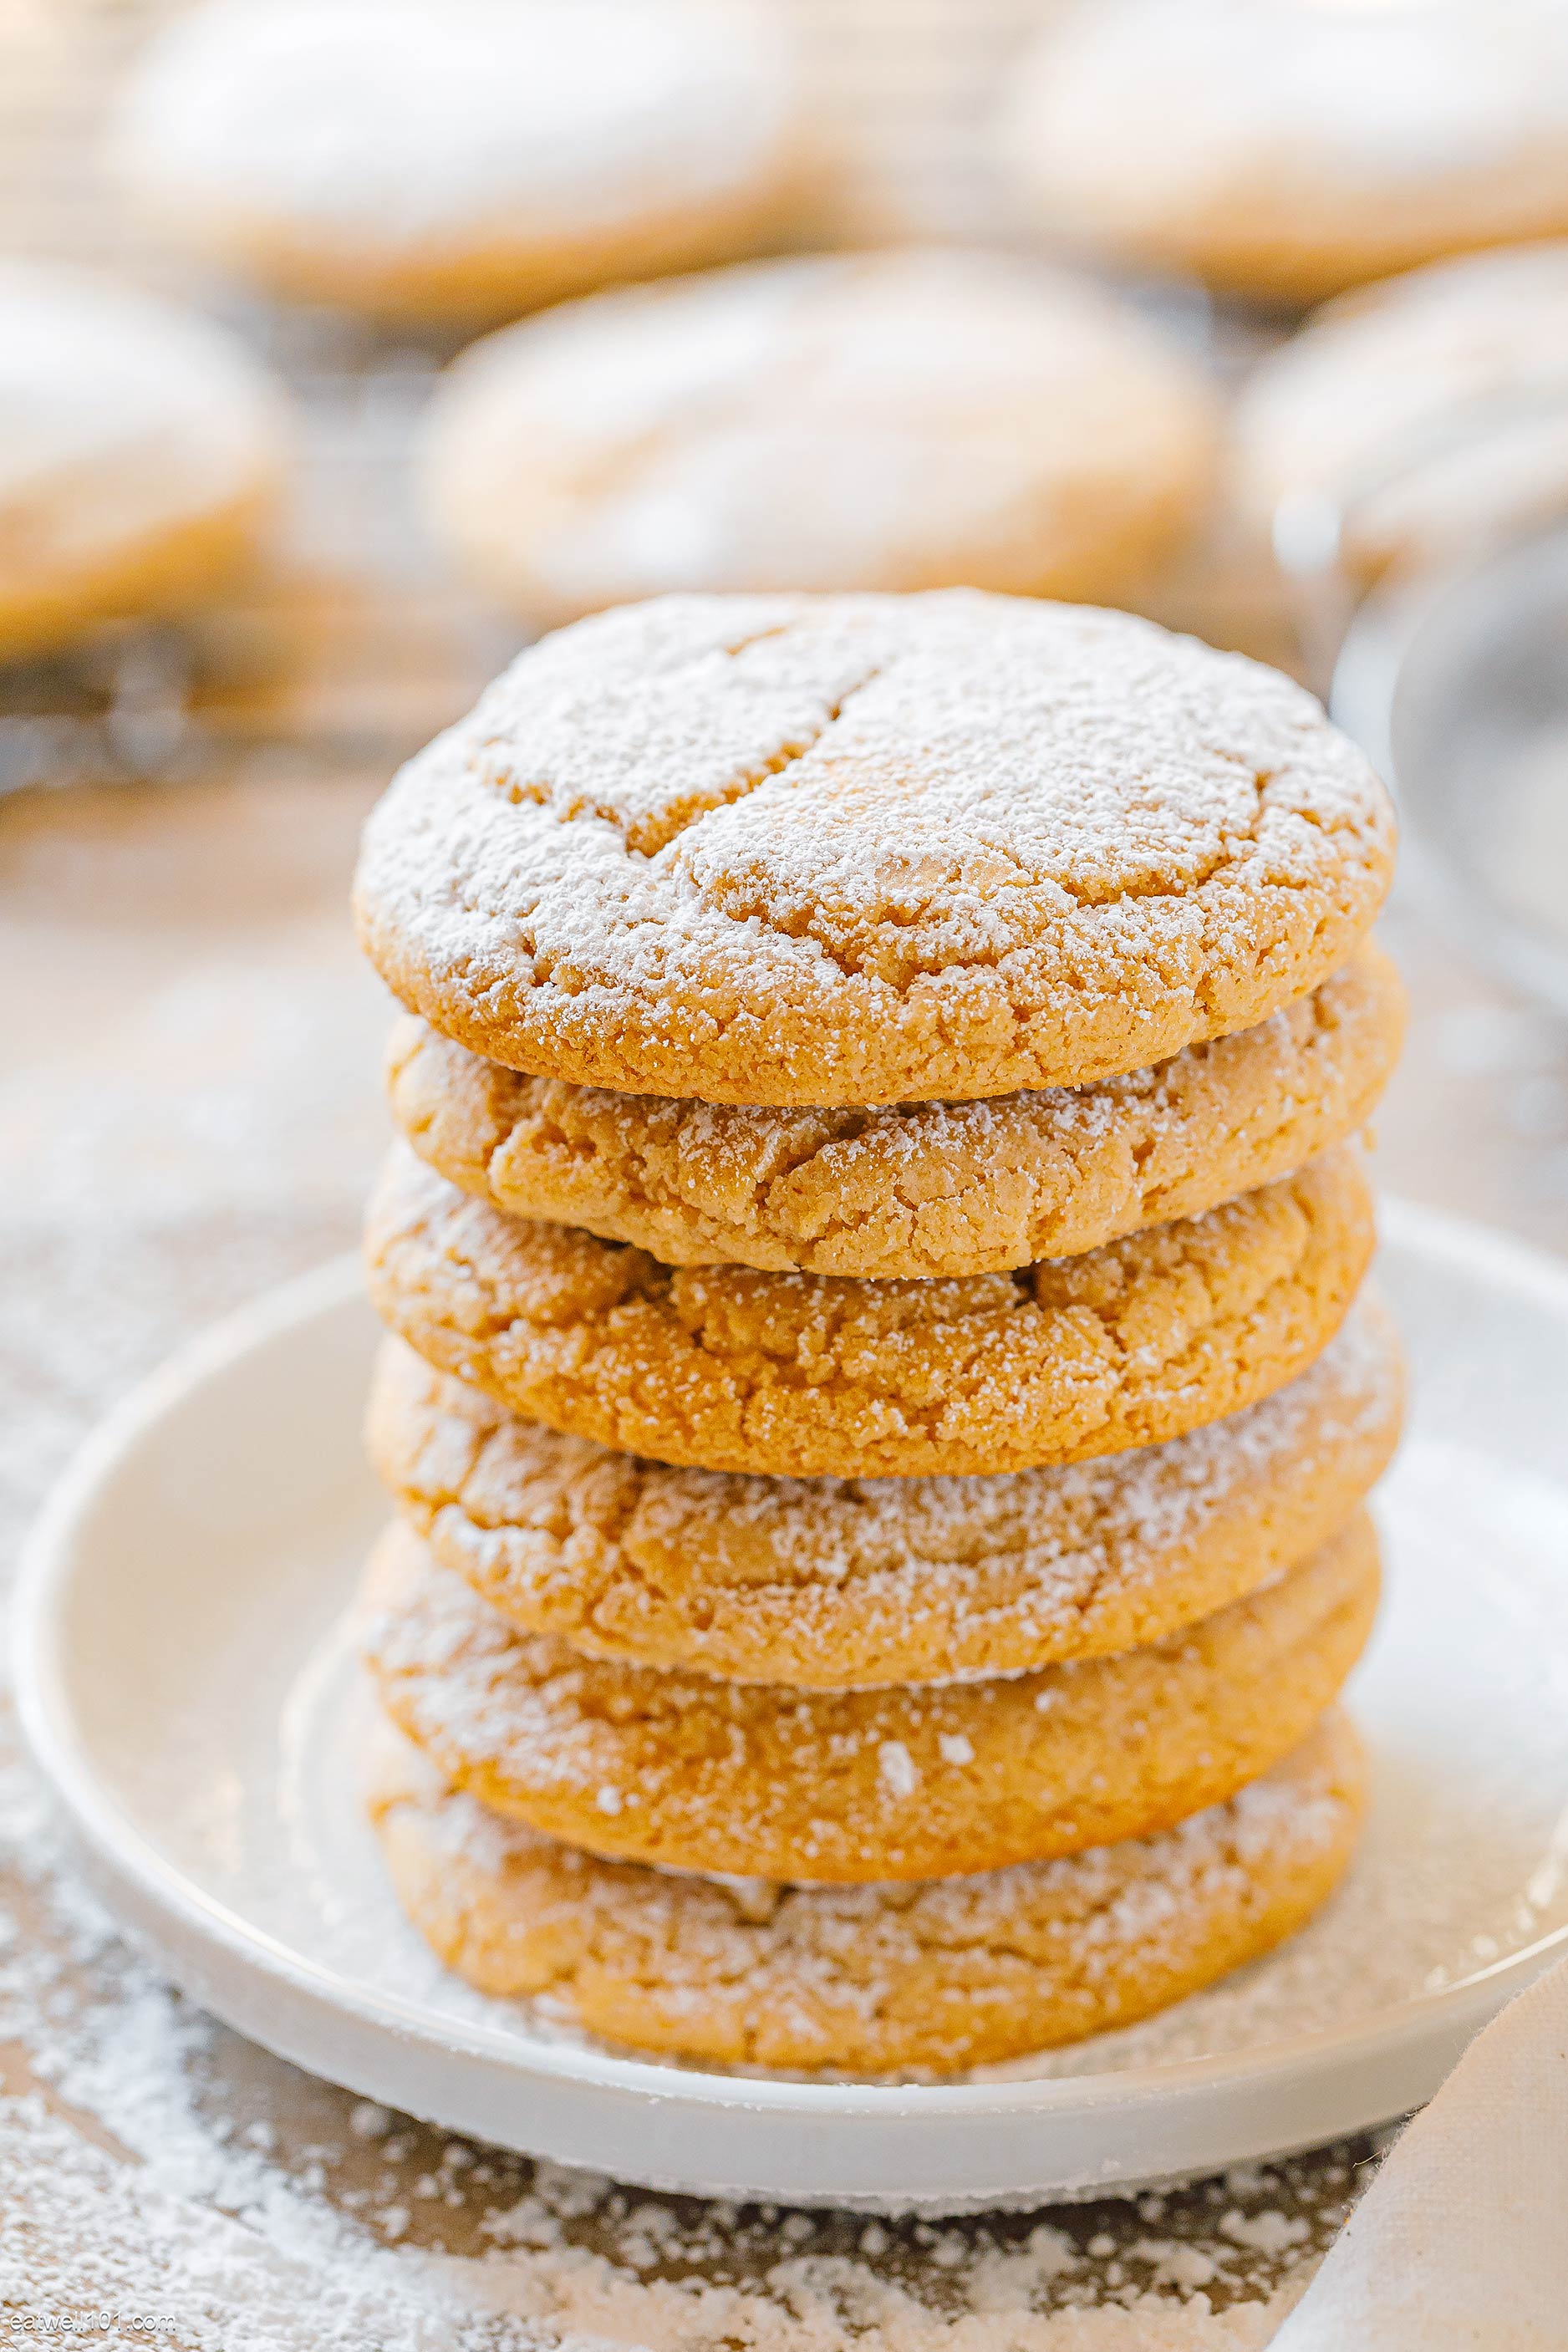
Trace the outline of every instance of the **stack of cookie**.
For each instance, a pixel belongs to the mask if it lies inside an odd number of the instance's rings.
[[[1371,1202],[1352,1146],[1397,1050],[1398,982],[1366,935],[1390,876],[1392,817],[1364,761],[1289,680],[1124,615],[952,591],[931,595],[672,599],[610,613],[542,642],[396,781],[369,824],[357,888],[363,944],[406,1007],[390,1061],[398,1146],[369,1215],[371,1287],[391,1332],[371,1407],[371,1445],[399,1513],[369,1572],[367,1654],[383,1707],[370,1800],[400,1901],[442,1957],[487,1992],[530,1994],[618,2042],[714,2060],[879,2070],[992,2060],[1129,2021],[1268,1948],[1316,1908],[1346,1864],[1363,1797],[1357,1744],[1332,1702],[1370,1628],[1379,1569],[1363,1500],[1395,1442],[1401,1381],[1393,1337],[1360,1288],[1372,1247]]]

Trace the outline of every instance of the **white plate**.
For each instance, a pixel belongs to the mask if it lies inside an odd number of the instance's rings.
[[[1300,2147],[1403,2113],[1426,2099],[1474,2030],[1568,1937],[1568,1271],[1479,1229],[1391,1205],[1381,1273],[1411,1346],[1416,1383],[1411,1433],[1382,1502],[1391,1567],[1388,1605],[1354,1698],[1375,1756],[1373,1819],[1352,1879],[1322,1916],[1279,1953],[1148,2023],[1044,2060],[950,2084],[840,2082],[698,2071],[608,2051],[514,2006],[484,2000],[443,1973],[392,1907],[355,1801],[353,1727],[359,1696],[339,1623],[353,1577],[384,1507],[360,1458],[357,1423],[376,1332],[351,1264],[330,1266],[230,1321],[153,1379],[89,1443],[54,1499],[30,1549],[16,1613],[18,1675],[29,1742],[64,1803],[100,1891],[199,2002],[289,2060],[444,2126],[658,2187],[933,2210],[1141,2184]]]

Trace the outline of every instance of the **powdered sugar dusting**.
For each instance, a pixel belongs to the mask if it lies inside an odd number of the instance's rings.
[[[1195,1569],[1240,1527],[1249,1555],[1292,1566],[1339,1516],[1381,1469],[1396,1429],[1402,1381],[1398,1346],[1383,1309],[1364,1296],[1328,1349],[1307,1371],[1259,1404],[1162,1444],[1058,1469],[992,1475],[872,1480],[789,1479],[666,1469],[521,1422],[401,1349],[383,1356],[372,1416],[373,1443],[384,1476],[438,1554],[519,1622],[562,1633],[591,1654],[686,1662],[742,1679],[786,1679],[815,1685],[962,1679],[1154,1638],[1177,1568]],[[1214,1603],[1257,1580],[1242,1575]]]
[[[84,270],[7,257],[0,267],[0,583],[24,595],[46,566],[102,561],[104,550],[262,490],[279,470],[286,435],[284,398],[238,341],[204,318]]]
[[[111,2281],[121,2303],[194,2294],[181,2273],[247,2288],[254,2335],[216,2334],[225,2352],[448,2352],[463,2342],[447,2301],[432,2319],[423,2266],[433,2249],[446,2289],[508,2324],[506,2352],[588,2332],[625,2345],[691,2352],[695,2328],[746,2336],[763,2352],[847,2352],[876,2324],[889,2352],[1252,2352],[1279,2325],[1269,2289],[1296,2257],[1300,2281],[1343,2210],[1364,2146],[1268,2172],[1251,2166],[1191,2192],[943,2224],[730,2209],[563,2176],[420,2127],[280,2069],[195,2015],[126,1953],[78,1885],[19,1777],[0,1787],[0,1825],[25,1886],[17,1933],[0,1927],[0,2031],[47,2068],[54,2093],[147,2161],[149,2189],[245,2213],[244,2238],[207,2231],[196,2208],[131,2224],[79,2148],[79,2199],[68,2210],[47,2181],[65,2179],[65,2147],[35,2112],[4,2111],[9,2262],[21,2230],[30,2286],[64,2301]],[[1125,2045],[1142,2058],[1237,2049],[1338,2025],[1469,1973],[1565,1919],[1555,1824],[1568,1790],[1562,1562],[1567,1536],[1561,1487],[1523,1476],[1505,1454],[1514,1429],[1554,1461],[1562,1356],[1552,1318],[1448,1260],[1423,1265],[1403,1238],[1389,1274],[1418,1349],[1417,1433],[1386,1490],[1394,1572],[1390,1623],[1356,1704],[1374,1739],[1377,1792],[1363,1864],[1322,1922],[1288,1952]],[[323,1562],[307,1543],[253,1556],[250,1514],[240,1516],[232,1570],[278,1603],[263,1628],[290,1627],[286,1665],[258,1650],[255,1598],[234,1610],[232,1691],[261,1693],[255,1708],[208,1706],[177,1709],[180,1736],[140,1753],[125,1800],[211,1895],[322,1964],[410,1998],[434,2021],[479,2012],[527,2038],[545,2029],[527,2012],[469,2000],[397,1918],[363,1825],[342,1674],[288,1691],[323,1607]],[[60,1452],[66,1370],[84,1378],[80,1350],[60,1355],[58,1266],[33,1318],[51,1382],[18,1389],[13,1464],[36,1479],[40,1451]],[[225,1245],[197,1254],[205,1278],[253,1283],[254,1218]],[[230,1780],[254,1796],[240,1854],[198,1792]],[[171,1243],[138,1291],[165,1318],[192,1255]],[[395,2294],[373,2306],[358,2265],[395,2241]],[[266,2261],[272,2299],[237,2264],[243,2247]],[[1310,1964],[1281,1985],[1277,1972],[1310,1939]],[[352,1407],[328,1443],[353,1451]],[[307,2273],[274,2261],[304,2248]],[[489,2242],[501,2267],[468,2263]]]
[[[449,1780],[550,1834],[609,1853],[711,1871],[831,1881],[936,1876],[1135,1835],[1226,1796],[1301,1739],[1359,1654],[1376,1599],[1376,1549],[1363,1513],[1317,1553],[1270,1587],[1148,1648],[960,1685],[806,1692],[584,1659],[563,1642],[521,1634],[400,1527],[378,1547],[366,1583],[365,1653],[389,1713]],[[942,1736],[956,1734],[972,1753],[964,1761],[942,1753]]]
[[[1381,273],[1423,253],[1552,232],[1563,225],[1565,189],[1554,165],[1568,117],[1568,52],[1552,0],[1507,0],[1507,5],[1345,5],[1342,0],[1203,0],[1176,11],[1157,0],[1115,0],[1048,21],[1013,100],[1013,147],[1018,171],[1058,220],[1077,199],[1076,230],[1176,257],[1254,250],[1273,236],[1281,286],[1310,295]],[[1266,265],[1253,265],[1260,290],[1277,282]]]
[[[878,1767],[880,1779],[895,1801],[913,1797],[919,1788],[921,1776],[907,1746],[900,1740],[885,1740],[879,1746]],[[959,1735],[956,1743],[951,1735],[938,1740],[945,1760],[962,1763],[972,1759],[973,1750],[967,1739]],[[955,1755],[951,1752],[956,1744],[960,1752]]]
[[[350,233],[371,247],[489,234],[579,236],[627,222],[658,206],[722,199],[774,163],[795,115],[795,89],[784,43],[763,10],[705,0],[216,0],[174,23],[147,58],[126,99],[119,137],[136,170],[184,200],[247,204],[317,232]]]
[[[1562,403],[1568,374],[1568,246],[1558,241],[1435,263],[1330,307],[1253,373],[1237,405],[1236,459],[1240,493],[1265,523],[1286,494],[1316,493],[1345,507],[1346,554],[1373,570],[1398,557],[1450,555],[1505,524],[1514,528],[1557,507],[1568,465]]]
[[[1319,1905],[1342,1865],[1359,1817],[1363,1773],[1355,1736],[1333,1716],[1291,1758],[1238,1793],[1146,1840],[1099,1846],[1056,1860],[915,1884],[799,1888],[595,1862],[448,1790],[419,1753],[380,1726],[371,1738],[368,1787],[392,1878],[410,1916],[464,1978],[497,1992],[536,1995],[542,2013],[640,2045],[684,2051],[695,2062],[781,2069],[944,2070],[1035,2038],[1050,2043],[1102,2028],[1254,1954]],[[901,1796],[914,1794],[907,1749],[895,1759]]]
[[[1003,2074],[1025,2078],[1092,2074],[1111,2067],[1244,2053],[1303,2034],[1338,2032],[1444,1990],[1568,1926],[1568,1855],[1560,1823],[1568,1795],[1567,1593],[1559,1568],[1568,1530],[1561,1490],[1453,1443],[1417,1436],[1407,1443],[1383,1495],[1392,1584],[1383,1625],[1351,1691],[1352,1706],[1373,1732],[1373,1793],[1370,1822],[1348,1879],[1323,1914],[1268,1959],[1126,2032],[1005,2065]],[[323,1687],[318,1732],[295,1762],[300,1788],[341,1787],[341,1825],[321,1824],[325,1844],[312,1883],[379,1888],[363,1917],[332,1931],[342,1964],[461,2015],[508,2015],[439,1973],[424,1944],[401,1926],[364,1841],[353,1780],[360,1722],[337,1680]],[[523,2032],[571,2032],[515,2009]]]
[[[511,329],[466,356],[444,384],[432,411],[424,464],[433,523],[501,596],[552,621],[668,590],[916,588],[948,579],[1024,592],[1094,595],[1133,576],[1194,508],[1205,487],[1214,423],[1210,391],[1181,355],[1099,287],[1008,256],[907,248],[881,254],[789,258],[605,296]]]
[[[1021,1086],[1075,1084],[1155,1061],[1197,1039],[1247,1026],[1326,978],[1363,933],[1387,885],[1393,831],[1383,787],[1309,696],[1276,673],[1121,614],[953,591],[911,597],[665,598],[584,621],[524,653],[465,719],[401,772],[367,826],[356,891],[363,940],[383,975],[414,1009],[497,1061],[578,1081],[720,1100],[832,1103],[986,1096]]]
[[[666,2198],[548,2164],[531,2165],[300,2078],[285,2079],[287,2105],[274,2106],[255,2053],[189,2007],[119,1943],[109,1922],[78,1889],[26,1787],[8,1772],[2,1819],[36,1900],[24,1937],[0,1936],[0,2026],[47,2081],[47,2094],[0,2099],[0,2293],[13,2312],[116,2314],[95,2339],[115,2352],[140,2352],[151,2338],[137,2317],[168,2320],[197,2352],[693,2352],[697,2343],[744,2342],[755,2352],[850,2352],[871,2337],[884,2352],[1253,2352],[1268,2340],[1344,2213],[1359,2147],[1271,2170],[1249,2166],[1196,2190],[1061,2211],[930,2223]],[[75,2118],[137,2159],[129,2166],[81,2137]]]
[[[453,1181],[515,1215],[572,1225],[643,1247],[665,1264],[739,1264],[876,1278],[993,1271],[1084,1251],[1113,1236],[1191,1213],[1273,1180],[1364,1124],[1391,1070],[1403,1028],[1398,975],[1377,949],[1366,947],[1317,991],[1247,1032],[1186,1049],[1169,1062],[1079,1088],[1037,1089],[979,1100],[864,1107],[771,1108],[635,1095],[522,1076],[470,1054],[421,1021],[398,1023],[387,1060],[393,1118],[415,1150]]]
[[[710,1470],[860,1477],[1005,1473],[1154,1444],[1248,1406],[1305,1369],[1339,1327],[1368,1267],[1373,1243],[1372,1201],[1356,1149],[1340,1145],[1290,1177],[1190,1218],[1022,1270],[946,1279],[867,1281],[738,1267],[666,1268],[646,1254],[565,1227],[512,1219],[447,1182],[400,1144],[390,1154],[366,1214],[366,1268],[372,1302],[383,1321],[433,1364],[483,1389],[520,1414],[623,1451]]]

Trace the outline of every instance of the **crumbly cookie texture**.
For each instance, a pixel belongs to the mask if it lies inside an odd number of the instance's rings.
[[[420,467],[430,528],[480,585],[538,628],[670,590],[917,590],[961,583],[1012,593],[1121,602],[1197,514],[1210,488],[1217,418],[1214,386],[1187,354],[1104,287],[1017,255],[905,247],[878,252],[788,257],[600,295],[511,327],[465,352],[439,385],[423,426]]]
[[[363,945],[396,995],[447,1035],[508,1066],[581,1084],[747,1105],[838,1105],[969,1098],[1092,1081],[1254,1024],[1312,990],[1345,961],[1370,925],[1392,872],[1393,814],[1372,769],[1304,691],[1275,672],[1125,614],[956,591],[910,596],[669,597],[584,621],[523,653],[466,719],[401,772],[366,825],[355,894]]]
[[[1054,1861],[922,1884],[835,1888],[726,1884],[603,1860],[505,1821],[454,1790],[391,1727],[376,1726],[367,1773],[367,1800],[399,1903],[444,1962],[485,1994],[537,1997],[544,2011],[621,2044],[715,2063],[888,2073],[910,2067],[950,2070],[1017,2056],[1133,2022],[1268,1950],[1306,1921],[1343,1874],[1365,1805],[1365,1759],[1349,1720],[1334,1711],[1268,1775],[1164,1832]]]
[[[464,1193],[395,1146],[369,1209],[366,1251],[371,1297],[384,1321],[432,1364],[479,1387],[525,1418],[661,1462],[720,1470],[847,1477],[994,1473],[1069,1462],[1171,1438],[1256,1402],[1302,1371],[1337,1330],[1368,1265],[1373,1240],[1371,1199],[1355,1150],[1342,1146],[1291,1177],[1192,1219],[1005,1275],[886,1282],[731,1267],[668,1269],[643,1252],[565,1227],[517,1220]]]
[[[1319,1360],[1283,1391],[1235,1416],[1161,1445],[1063,1468],[984,1477],[854,1480],[769,1478],[670,1468],[515,1419],[479,1391],[434,1370],[403,1344],[389,1340],[379,1361],[368,1421],[371,1455],[402,1513],[445,1566],[460,1574],[521,1632],[556,1635],[585,1655],[765,1683],[830,1688],[980,1678],[1151,1643],[1269,1582],[1324,1544],[1386,1466],[1398,1435],[1404,1382],[1399,1350],[1387,1314],[1365,1298]]]
[[[1231,1795],[1295,1747],[1334,1696],[1370,1631],[1378,1589],[1377,1540],[1361,1510],[1325,1548],[1286,1578],[1155,1645],[1019,1676],[931,1687],[808,1693],[587,1660],[556,1639],[520,1634],[399,1523],[374,1556],[364,1591],[366,1658],[386,1710],[449,1781],[500,1812],[592,1852],[686,1870],[794,1881],[863,1883],[986,1870],[1154,1832]]]
[[[785,31],[772,9],[698,0],[206,0],[168,22],[132,70],[116,113],[113,147],[129,192],[170,241],[231,268],[288,299],[336,304],[392,319],[491,322],[605,283],[729,258],[780,228],[799,194],[805,168],[802,92]]]
[[[1077,1255],[1143,1227],[1193,1215],[1281,1176],[1359,1129],[1371,1114],[1396,1060],[1404,1028],[1404,993],[1390,959],[1370,945],[1316,991],[1250,1031],[1189,1047],[1163,1065],[1080,1088],[1035,1091],[979,1101],[896,1105],[877,1109],[736,1107],[625,1094],[527,1076],[475,1055],[413,1016],[396,1024],[386,1070],[393,1118],[419,1155],[464,1190],[515,1215],[566,1224],[642,1247],[668,1265],[729,1264],[875,1278],[964,1275],[1009,1270],[1046,1257]]]
[[[1568,362],[1568,241],[1552,241],[1428,265],[1330,303],[1250,373],[1234,410],[1232,474],[1237,501],[1260,537],[1288,495],[1340,510],[1339,561],[1365,581],[1414,562],[1434,567],[1469,555],[1489,540],[1561,515],[1568,490],[1568,431],[1560,394]]]

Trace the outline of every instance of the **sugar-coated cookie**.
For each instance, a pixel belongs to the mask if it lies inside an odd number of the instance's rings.
[[[1396,566],[1468,556],[1491,535],[1563,512],[1568,502],[1568,241],[1441,262],[1342,298],[1323,309],[1249,376],[1235,410],[1234,479],[1242,507],[1258,529],[1268,529],[1285,497],[1312,502],[1311,527],[1320,541],[1337,525],[1340,561],[1363,580]]]
[[[55,648],[109,618],[166,614],[206,600],[251,554],[274,512],[287,467],[289,434],[285,395],[231,334],[197,314],[88,271],[56,264],[6,258],[0,268],[0,661]]]
[[[1077,1255],[1144,1226],[1195,1214],[1294,1170],[1367,1121],[1396,1060],[1404,1027],[1404,992],[1391,961],[1371,944],[1316,991],[1253,1029],[1187,1048],[1163,1065],[1076,1089],[1050,1089],[978,1101],[824,1109],[711,1105],[533,1079],[473,1055],[413,1015],[398,1023],[388,1050],[388,1095],[395,1120],[420,1157],[463,1189],[514,1215],[568,1224],[641,1247],[668,1265],[733,1264],[877,1278],[1001,1272],[1048,1256]]]
[[[395,994],[449,1036],[507,1066],[577,1083],[739,1104],[865,1104],[979,1097],[1097,1080],[1255,1024],[1313,989],[1346,961],[1370,925],[1391,876],[1394,823],[1383,786],[1309,695],[1276,672],[1123,614],[957,590],[908,597],[669,597],[583,621],[525,652],[469,715],[405,768],[369,819],[355,893],[363,944]]]
[[[570,1228],[514,1219],[453,1187],[400,1146],[389,1157],[368,1213],[366,1253],[372,1301],[384,1320],[433,1365],[477,1385],[526,1419],[660,1461],[719,1470],[852,1477],[1016,1471],[1158,1443],[1255,1402],[1303,1370],[1338,1329],[1373,1246],[1370,1197],[1357,1152],[1342,1146],[1291,1177],[1211,1211],[1066,1258],[1001,1275],[887,1282],[731,1267],[667,1268],[643,1252]]]
[[[399,1904],[446,1964],[485,1994],[537,1997],[544,2012],[625,2045],[715,2063],[883,2073],[1000,2061],[1133,2022],[1269,1950],[1317,1910],[1344,1871],[1365,1804],[1365,1759],[1348,1719],[1332,1712],[1288,1759],[1230,1799],[1161,1833],[1046,1863],[919,1884],[827,1888],[725,1883],[600,1859],[504,1820],[453,1790],[409,1743],[378,1724],[367,1773],[367,1799]]]
[[[1385,1312],[1365,1298],[1314,1365],[1263,1402],[1177,1440],[1066,1468],[994,1476],[863,1481],[784,1479],[672,1469],[521,1421],[393,1340],[383,1349],[373,1391],[367,1432],[372,1457],[401,1512],[435,1552],[524,1633],[555,1634],[586,1655],[762,1682],[832,1688],[994,1676],[1153,1643],[1271,1580],[1322,1546],[1384,1471],[1398,1435],[1403,1388],[1400,1351]]]
[[[1062,272],[994,253],[910,249],[774,260],[598,296],[509,329],[462,355],[432,403],[421,460],[431,529],[483,590],[538,627],[668,591],[913,590],[957,585],[1115,603],[1137,588],[1197,514],[1211,483],[1216,397],[1199,368],[1110,292]]]
[[[1272,303],[1306,303],[1437,257],[1568,230],[1568,26],[1555,0],[1422,0],[1422,5],[1331,5],[1317,0],[1079,0],[1050,20],[1009,89],[1002,136],[1026,205],[1050,234],[1131,267],[1198,274],[1215,286]]]
[[[114,141],[125,179],[168,236],[287,297],[407,319],[493,320],[614,280],[692,266],[739,253],[778,226],[800,169],[801,97],[781,23],[769,8],[742,0],[208,0],[170,25],[142,59],[123,97]]]
[[[677,1868],[792,1881],[860,1883],[980,1871],[1155,1832],[1232,1794],[1296,1746],[1336,1694],[1369,1633],[1378,1591],[1377,1546],[1369,1517],[1359,1509],[1322,1549],[1283,1579],[1154,1645],[1007,1678],[910,1688],[812,1693],[585,1659],[558,1639],[520,1634],[399,1523],[381,1541],[363,1589],[366,1657],[384,1706],[450,1783],[537,1830],[596,1853]]]

